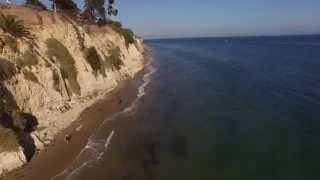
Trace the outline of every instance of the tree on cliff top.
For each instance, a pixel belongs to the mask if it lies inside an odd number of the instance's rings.
[[[53,2],[53,5],[52,5],[54,8],[54,2],[56,7],[57,10],[68,14],[77,15],[79,11],[79,10],[76,3],[75,3],[71,0],[49,0]]]
[[[25,4],[28,5],[39,7],[44,10],[46,10],[47,9],[45,5],[43,4],[38,0],[26,0]]]
[[[118,14],[118,9],[115,9],[114,4],[115,6],[115,0],[109,0],[108,8],[107,11],[109,16],[117,16]]]
[[[104,7],[105,3],[105,0],[85,0],[84,10],[82,14],[82,18],[83,17],[90,22],[94,22],[98,19],[106,20],[106,11]]]

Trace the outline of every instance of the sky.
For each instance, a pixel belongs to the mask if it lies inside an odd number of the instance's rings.
[[[116,5],[119,10],[119,15],[115,19],[121,21],[124,26],[131,28],[139,35],[145,38],[163,38],[186,37],[245,36],[270,35],[305,34],[320,34],[320,0],[135,0],[116,0]],[[83,0],[74,0],[81,6]],[[24,0],[14,0],[19,3]]]

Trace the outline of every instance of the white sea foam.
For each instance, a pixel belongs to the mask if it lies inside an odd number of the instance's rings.
[[[147,73],[143,77],[143,83],[138,89],[137,97],[135,99],[130,105],[123,110],[114,114],[106,119],[99,127],[95,134],[91,135],[86,146],[78,155],[70,166],[62,172],[50,179],[55,180],[61,179],[70,180],[80,174],[81,170],[87,167],[90,167],[101,160],[103,156],[110,146],[113,137],[115,132],[113,131],[110,133],[106,140],[102,140],[97,138],[97,134],[102,130],[106,123],[110,121],[114,120],[121,115],[131,112],[135,109],[139,103],[142,97],[146,95],[146,87],[150,84],[151,80],[151,75],[158,71],[152,66],[150,61],[150,63],[146,65],[147,69]]]

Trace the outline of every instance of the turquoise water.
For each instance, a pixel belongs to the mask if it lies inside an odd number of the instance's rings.
[[[144,89],[146,93],[139,101],[134,109],[118,116],[115,121],[108,123],[108,129],[112,129],[114,133],[108,147],[101,158],[93,164],[81,170],[73,179],[146,180],[200,180],[204,179],[231,180],[297,180],[320,179],[319,163],[320,157],[320,36],[294,36],[288,37],[226,38],[180,39],[146,41],[153,50],[154,59],[151,65],[158,70],[151,76],[151,83]]]

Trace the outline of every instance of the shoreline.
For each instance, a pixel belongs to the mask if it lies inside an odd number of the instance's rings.
[[[106,118],[124,109],[135,100],[139,90],[139,80],[141,80],[146,71],[146,66],[149,59],[148,55],[144,55],[143,65],[143,69],[140,71],[131,79],[121,81],[117,87],[110,92],[106,93],[103,97],[97,99],[93,104],[82,111],[76,120],[71,123],[66,129],[57,134],[54,140],[50,145],[46,147],[36,154],[32,161],[18,169],[8,173],[8,174],[0,178],[2,180],[35,180],[33,179],[49,180],[66,169],[74,160],[86,145],[89,138]],[[71,134],[72,136],[71,142],[68,145],[65,141],[65,134]]]

